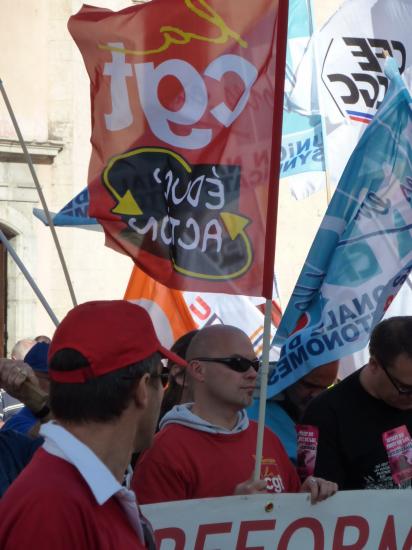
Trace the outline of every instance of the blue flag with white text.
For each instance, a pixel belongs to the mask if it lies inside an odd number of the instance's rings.
[[[268,397],[275,395],[318,366],[351,354],[366,346],[372,329],[380,321],[412,268],[412,100],[393,59],[386,60],[386,73],[390,80],[389,89],[373,120],[363,134],[344,171],[309,253],[274,340],[274,344],[282,347],[280,358],[269,379]]]

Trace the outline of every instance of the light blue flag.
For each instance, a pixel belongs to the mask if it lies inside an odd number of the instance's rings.
[[[89,217],[89,195],[88,190],[86,187],[68,203],[56,214],[52,214],[52,219],[55,226],[66,226],[85,227],[89,229],[102,230],[102,228],[96,219]],[[34,215],[45,224],[48,225],[44,210],[35,208],[33,211]]]
[[[288,96],[295,84],[295,75],[299,64],[307,47],[309,39],[312,33],[312,22],[310,4],[310,0],[290,0],[289,5],[288,38],[285,89],[285,109],[283,119],[283,128],[280,177],[288,177],[307,172],[317,172],[324,171],[324,161],[322,131],[320,116],[303,116],[292,111],[292,107],[289,103]]]
[[[319,365],[351,354],[365,347],[372,329],[380,320],[412,268],[412,101],[393,59],[386,60],[385,72],[391,80],[388,91],[372,122],[365,131],[346,167],[312,246],[273,343],[282,347],[280,358],[270,376],[268,397],[275,395]]]

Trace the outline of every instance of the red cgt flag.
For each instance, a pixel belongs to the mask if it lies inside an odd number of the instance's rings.
[[[93,150],[89,170],[90,216],[97,218],[104,228],[108,244],[127,254],[151,277],[172,288],[271,297],[273,275],[274,249],[287,19],[287,0],[153,0],[142,5],[130,7],[118,12],[87,6],[70,18],[69,29],[83,56],[91,82]]]

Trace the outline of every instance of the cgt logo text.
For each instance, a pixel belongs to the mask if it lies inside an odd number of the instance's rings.
[[[135,78],[136,89],[143,112],[152,132],[157,138],[170,145],[189,150],[201,149],[212,142],[212,127],[193,128],[193,126],[200,122],[207,111],[222,127],[229,127],[239,116],[247,105],[252,87],[259,73],[252,63],[238,55],[228,54],[219,56],[206,66],[201,75],[188,61],[176,59],[166,60],[156,66],[151,62],[131,64],[126,62],[123,43],[108,43],[107,48],[111,50],[112,61],[104,64],[104,74],[110,78],[110,87],[113,112],[105,115],[105,124],[108,131],[118,131],[129,127],[134,121],[128,93],[128,81]],[[215,105],[209,105],[208,80],[221,82],[227,73],[235,73],[243,84],[243,92],[233,109],[224,100]],[[171,77],[177,79],[183,91],[178,97],[179,103],[174,109],[167,108],[160,98],[159,90],[165,80]]]
[[[406,51],[404,46],[400,41],[374,38],[352,37],[342,37],[331,41],[324,60],[322,75],[322,79],[342,115],[356,122],[369,123],[380,105],[388,87],[388,80],[382,69],[385,50],[397,61],[400,73],[404,72],[406,59]],[[336,72],[336,66],[340,67],[340,71]]]

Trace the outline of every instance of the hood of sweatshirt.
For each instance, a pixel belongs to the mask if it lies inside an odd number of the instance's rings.
[[[245,408],[238,413],[238,420],[234,428],[230,430],[223,427],[214,425],[196,415],[192,411],[193,403],[187,403],[185,404],[177,405],[170,410],[161,420],[159,426],[161,429],[170,424],[178,424],[201,431],[217,434],[233,434],[241,432],[247,429],[249,425],[249,421]]]

